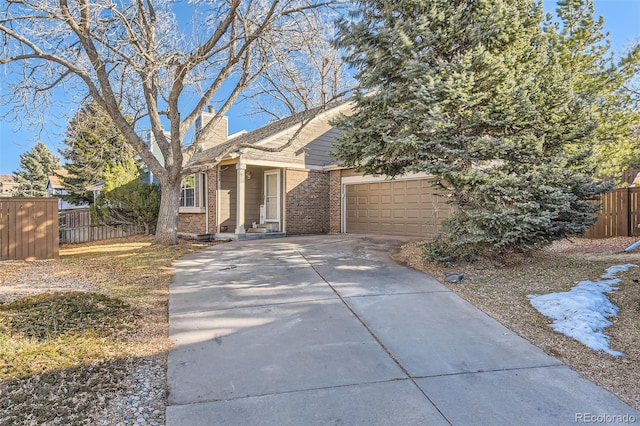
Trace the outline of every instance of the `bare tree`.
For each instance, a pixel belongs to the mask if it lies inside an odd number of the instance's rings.
[[[340,76],[336,53],[326,51],[331,46],[322,41],[326,32],[326,18],[334,5],[334,0],[193,0],[186,2],[170,0],[6,0],[0,16],[0,33],[3,37],[0,54],[0,64],[7,64],[18,78],[5,102],[13,103],[17,121],[25,111],[45,108],[52,94],[61,91],[76,95],[74,103],[90,97],[106,110],[116,125],[160,182],[162,195],[155,242],[161,244],[176,244],[181,181],[184,176],[203,170],[193,160],[203,142],[240,96],[250,90],[257,95],[268,95],[284,104],[288,111],[320,111],[340,93],[334,80]],[[215,116],[191,141],[187,141],[201,112],[214,100],[218,102]],[[162,156],[156,159],[140,130],[149,127]],[[219,158],[240,147],[231,142],[219,145]],[[312,118],[310,114],[302,114],[301,128]],[[190,22],[183,22],[185,16],[191,17]]]
[[[253,87],[247,92],[246,96],[256,100],[252,108],[255,113],[268,115],[274,119],[279,119],[303,110],[310,105],[324,105],[343,96],[346,87],[354,87],[356,83],[343,74],[340,55],[330,40],[334,38],[334,21],[323,15],[324,21],[319,21],[315,15],[308,15],[303,25],[317,30],[310,33],[303,28],[291,35],[293,41],[298,48],[297,52],[283,52],[273,66],[267,69]]]

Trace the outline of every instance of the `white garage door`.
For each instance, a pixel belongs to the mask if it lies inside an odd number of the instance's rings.
[[[442,196],[440,191],[433,187],[428,179],[415,179],[352,184],[346,185],[346,232],[353,233],[411,235],[429,237],[434,237],[437,233],[441,223],[452,214],[451,206],[446,202],[447,198]]]

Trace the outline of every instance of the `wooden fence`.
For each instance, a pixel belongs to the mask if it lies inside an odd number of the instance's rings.
[[[32,198],[10,197],[8,198],[0,198],[0,260],[22,260],[55,259],[59,257],[58,212],[58,198]]]
[[[144,233],[144,228],[131,225],[119,225],[115,226],[101,225],[96,225],[92,223],[90,212],[88,209],[80,209],[76,210],[71,210],[60,212],[59,222],[60,230],[60,243],[64,243],[68,244],[104,240],[123,237],[130,235]]]
[[[602,206],[597,221],[593,227],[587,230],[584,237],[591,238],[603,238],[621,236],[640,236],[640,229],[638,225],[640,222],[640,188],[620,188],[603,195],[601,200]]]
[[[640,169],[627,169],[622,175],[622,181],[628,184],[634,183],[633,182],[636,177],[639,172],[640,174]]]

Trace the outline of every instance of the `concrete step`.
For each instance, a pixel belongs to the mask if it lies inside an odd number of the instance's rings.
[[[248,228],[246,229],[246,233],[266,233],[270,231],[266,228],[262,228],[256,227],[258,228]]]
[[[277,223],[267,223],[263,224],[256,224],[256,228],[252,228],[252,227],[247,228],[247,233],[249,229],[266,229],[268,233],[269,232],[278,232],[279,228],[279,224]]]

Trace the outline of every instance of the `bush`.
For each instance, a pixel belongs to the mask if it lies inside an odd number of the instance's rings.
[[[155,232],[160,204],[161,194],[159,186],[155,184],[149,184],[141,182],[136,179],[125,184],[103,192],[97,197],[96,201],[92,207],[92,214],[97,222],[108,225],[133,225],[143,227],[145,234],[150,234]]]

